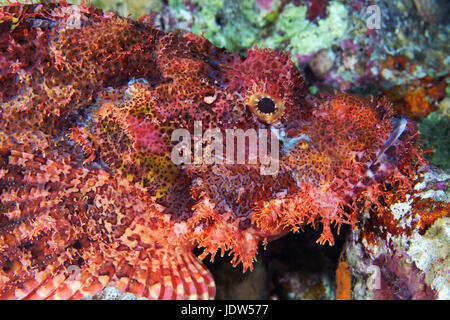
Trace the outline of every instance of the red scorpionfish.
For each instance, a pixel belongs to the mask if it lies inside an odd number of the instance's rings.
[[[318,98],[307,96],[301,74],[286,54],[274,50],[253,48],[245,59],[214,46],[204,37],[185,32],[165,33],[147,21],[133,21],[97,8],[60,4],[11,4],[0,9],[0,299],[78,299],[94,295],[108,287],[153,299],[207,299],[215,296],[214,280],[200,260],[229,252],[234,265],[242,264],[244,271],[252,268],[259,245],[309,224],[321,231],[317,243],[333,245],[333,229],[337,234],[342,223],[357,226],[361,206],[373,205],[386,190],[386,180],[392,186],[409,184],[414,175],[413,162],[417,153],[416,130],[410,121],[396,117],[387,101],[359,97],[341,93]],[[224,161],[216,140],[209,139],[241,129],[244,147],[223,136]],[[272,151],[270,158],[249,158],[255,152],[244,144],[256,131],[267,134],[256,135],[257,151]],[[195,124],[214,130],[215,136],[195,138]],[[178,128],[194,134],[194,139],[172,139]],[[213,144],[215,157],[198,157],[207,152]],[[199,258],[192,252],[195,247],[204,248]],[[262,172],[270,165],[275,166],[273,172]],[[189,161],[174,161],[173,154]],[[240,152],[245,161],[234,156]]]

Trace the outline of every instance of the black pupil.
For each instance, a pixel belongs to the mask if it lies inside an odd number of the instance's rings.
[[[263,113],[268,114],[273,113],[275,110],[275,105],[271,98],[263,98],[261,99],[260,99],[257,106],[259,111]]]

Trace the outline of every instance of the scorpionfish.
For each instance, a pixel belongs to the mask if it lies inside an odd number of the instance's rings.
[[[315,97],[308,95],[302,75],[286,53],[254,46],[245,58],[214,46],[205,37],[182,31],[164,33],[148,16],[136,21],[84,5],[62,4],[11,4],[0,9],[0,299],[79,299],[92,296],[109,287],[152,299],[207,299],[215,296],[214,279],[200,260],[228,252],[234,266],[241,264],[244,270],[251,269],[259,247],[291,231],[296,232],[309,225],[320,231],[319,243],[332,245],[342,223],[356,227],[363,208],[381,204],[380,197],[391,189],[410,184],[416,168],[418,149],[415,126],[409,120],[394,115],[391,105],[386,100],[360,97],[344,93],[326,94]],[[216,142],[206,136],[196,136],[196,123],[220,135],[231,130],[245,132],[243,146],[227,138],[222,141],[223,150],[227,149],[227,159],[196,157],[214,143],[216,156],[221,153]],[[259,149],[278,151],[278,157],[271,158],[277,170],[268,174],[260,169],[268,163],[262,158],[236,162],[238,152],[249,157],[253,151],[244,143],[251,140],[249,132],[267,132],[255,138]],[[195,148],[193,161],[174,162],[173,153],[191,157],[189,147]],[[172,139],[178,128],[194,134],[192,139]]]

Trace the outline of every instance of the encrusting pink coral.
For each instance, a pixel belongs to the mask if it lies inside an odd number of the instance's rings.
[[[251,269],[260,243],[291,231],[296,232],[309,224],[322,230],[318,243],[334,243],[332,229],[343,224],[357,225],[359,208],[355,199],[365,199],[367,203],[376,202],[386,191],[381,187],[385,181],[409,183],[415,173],[411,164],[418,149],[415,139],[416,130],[408,120],[394,117],[388,101],[339,94],[317,98],[307,97],[302,76],[286,54],[274,50],[252,48],[245,59],[215,47],[205,38],[188,33],[165,33],[145,21],[135,22],[95,8],[60,3],[31,5],[13,4],[0,8],[0,103],[0,299],[75,299],[95,294],[110,285],[139,296],[157,299],[213,298],[215,291],[213,278],[193,253],[193,247],[204,247],[200,259],[230,252],[234,266],[242,262],[244,270]],[[279,136],[271,136],[268,147],[279,145],[279,170],[271,175],[260,174],[260,163],[212,163],[175,164],[170,156],[175,144],[169,139],[175,129],[183,128],[193,133],[195,120],[208,128],[277,131]],[[75,266],[81,271],[73,278],[69,270]]]

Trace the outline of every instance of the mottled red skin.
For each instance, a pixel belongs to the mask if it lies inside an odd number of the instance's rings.
[[[341,94],[319,98],[306,97],[302,76],[286,54],[268,49],[250,49],[246,59],[217,48],[204,38],[188,33],[165,33],[149,24],[131,21],[96,8],[61,5],[18,5],[0,8],[0,79],[2,111],[0,121],[0,298],[78,298],[95,293],[110,285],[135,294],[152,298],[207,298],[214,295],[214,286],[210,275],[192,253],[193,246],[205,247],[200,258],[229,250],[235,266],[242,261],[244,270],[252,267],[259,243],[310,224],[323,230],[318,242],[333,244],[331,225],[356,224],[358,208],[354,199],[378,200],[384,181],[398,181],[409,185],[414,174],[410,166],[416,150],[415,129],[409,122],[405,131],[388,151],[380,153],[392,130],[393,113],[388,102]],[[280,169],[277,175],[261,175],[257,165],[174,165],[170,159],[171,132],[179,127],[192,130],[195,119],[207,127],[253,129],[277,127],[285,134],[281,144]],[[254,112],[254,98],[262,94],[279,102],[284,110],[267,121]],[[68,273],[70,265],[81,269],[79,277],[73,280]]]
[[[326,18],[327,14],[327,9],[329,2],[328,0],[311,0],[309,1],[307,18],[310,22],[314,21],[318,18]]]

